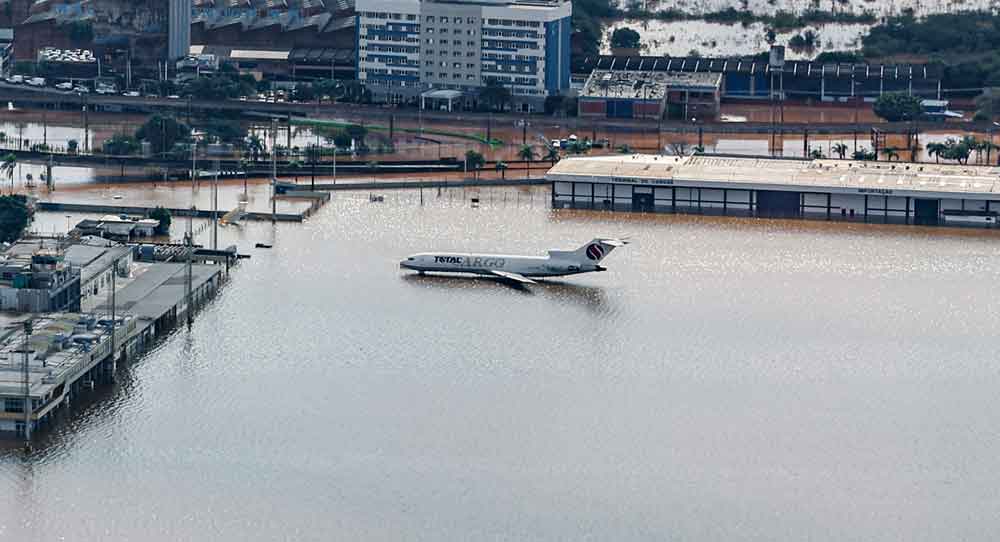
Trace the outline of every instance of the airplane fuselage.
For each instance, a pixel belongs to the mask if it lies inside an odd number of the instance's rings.
[[[606,270],[595,263],[585,263],[568,259],[554,258],[550,256],[522,256],[491,254],[459,253],[422,253],[413,255],[400,263],[400,267],[423,272],[467,273],[485,275],[490,275],[497,271],[514,273],[528,277],[545,277],[560,276]]]

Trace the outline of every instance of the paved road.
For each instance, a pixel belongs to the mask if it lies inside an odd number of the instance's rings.
[[[600,119],[463,112],[447,113],[398,108],[386,106],[339,103],[277,103],[235,100],[217,101],[140,97],[127,97],[119,95],[81,95],[50,89],[32,89],[0,83],[0,101],[11,101],[20,106],[39,106],[82,107],[84,103],[119,106],[145,112],[171,110],[183,114],[199,110],[251,112],[283,117],[301,117],[351,120],[388,125],[390,121],[416,123],[431,127],[436,124],[484,133],[492,126],[509,130],[524,120],[529,123],[529,135],[550,129],[569,128],[585,133],[592,127],[602,131],[637,132],[656,132],[657,121],[642,119]],[[663,133],[692,133],[701,129],[714,133],[768,133],[773,128],[769,122],[728,123],[710,122],[698,124],[675,121],[664,121],[658,125]],[[867,132],[873,128],[892,133],[904,133],[912,127],[910,123],[859,123],[841,122],[818,125],[804,124],[786,124],[781,128],[784,133],[801,133],[807,129],[812,133],[849,133],[855,130]],[[986,131],[989,123],[957,122],[948,123],[948,127],[957,131]],[[921,123],[920,127],[926,129],[929,123]]]

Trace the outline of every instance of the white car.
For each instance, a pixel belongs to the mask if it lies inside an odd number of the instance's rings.
[[[140,93],[137,91],[128,91],[123,93],[123,96],[128,97],[140,97]]]
[[[72,87],[74,92],[86,94],[90,92],[90,91],[87,87],[78,85],[79,86]]]
[[[562,148],[561,147],[561,141],[558,139],[555,139],[551,140],[551,146],[556,149]]]
[[[73,88],[73,84],[69,82],[63,82],[55,85],[55,89],[56,88],[60,90],[72,90]]]
[[[178,95],[168,95],[167,98],[170,99],[180,99],[180,96]]]
[[[20,84],[24,82],[24,80],[23,76],[17,75],[12,75],[14,76],[7,77],[6,81],[11,84]]]

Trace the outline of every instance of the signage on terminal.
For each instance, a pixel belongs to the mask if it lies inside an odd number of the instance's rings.
[[[893,189],[876,188],[859,188],[858,191],[860,193],[868,193],[886,195],[890,195],[893,193]]]
[[[634,178],[612,177],[612,183],[623,184],[641,184],[664,185],[673,185],[674,183],[672,179],[640,179]]]

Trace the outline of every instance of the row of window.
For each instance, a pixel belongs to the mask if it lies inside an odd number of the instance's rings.
[[[513,60],[533,62],[537,62],[542,60],[542,57],[525,55],[517,55],[487,52],[483,54],[483,60]]]
[[[396,46],[373,43],[368,43],[370,44],[360,46],[361,51],[383,52],[415,54],[419,52],[419,47],[413,46]]]
[[[495,64],[483,63],[483,71],[508,72],[515,72],[534,73],[534,71],[530,65],[521,65],[523,66],[500,64]]]
[[[436,16],[429,15],[424,17],[425,22],[430,23],[436,22],[444,23],[448,23],[449,19],[453,24],[460,24],[464,21],[462,17],[458,17]],[[474,17],[467,17],[465,20],[466,24],[477,24],[478,20]]]
[[[363,38],[368,41],[394,42],[407,43],[419,43],[419,38],[411,36],[402,36],[398,35],[390,36],[368,35],[364,35]]]
[[[530,27],[535,28],[539,27],[541,23],[537,21],[511,20],[507,19],[488,19],[488,24],[495,26],[507,26]]]
[[[429,28],[425,28],[425,33],[429,34],[433,34],[436,32],[443,35],[449,33],[449,30],[447,28],[437,29],[427,27]],[[456,28],[452,30],[452,34],[462,34],[463,32],[470,36],[476,35],[476,30],[470,29],[464,30]]]
[[[506,37],[519,38],[536,39],[540,36],[537,32],[528,30],[504,30],[487,28],[482,31],[483,36]]]
[[[457,73],[450,74],[450,78],[459,80],[463,78],[467,80],[474,81],[479,77],[475,74],[468,74],[464,75]],[[449,78],[449,74],[445,72],[441,72],[437,74],[439,79],[447,79]],[[430,71],[425,72],[425,77],[432,79],[434,78],[434,72]]]
[[[415,14],[389,13],[385,12],[369,12],[365,11],[360,13],[362,16],[375,19],[399,20],[416,21],[418,16]]]
[[[358,71],[365,73],[383,75],[399,75],[416,76],[420,73],[416,71],[380,68],[369,68],[363,67]]]
[[[503,40],[483,40],[482,45],[485,48],[502,49],[506,50],[527,49],[537,50],[539,47],[538,43],[534,42],[526,42]]]
[[[387,59],[383,57],[373,56],[372,57],[362,56],[360,61],[365,62],[377,63],[389,65],[411,66],[415,67],[419,66],[419,61],[411,59]]]
[[[362,28],[372,30],[394,32],[406,32],[419,33],[419,26],[412,27],[405,25],[382,24],[372,23],[367,23],[362,25]]]
[[[474,51],[467,51],[464,56],[469,57],[474,57],[478,54]],[[431,50],[427,50],[422,54],[425,56],[434,56],[435,51]],[[452,55],[454,57],[462,57],[463,53],[460,51],[454,51]],[[439,51],[440,55],[444,57],[448,56],[448,52],[443,50]]]

